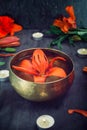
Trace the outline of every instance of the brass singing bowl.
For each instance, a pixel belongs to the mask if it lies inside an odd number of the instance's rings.
[[[12,65],[13,65],[17,64],[20,60],[26,57],[28,57],[32,55],[34,50],[37,48],[33,48],[29,49],[23,50],[17,53],[11,60],[9,66],[10,77],[10,81],[12,86],[19,95],[26,99],[33,101],[43,101],[50,100],[57,97],[62,95],[66,93],[72,84],[74,79],[74,69],[72,59],[66,54],[61,51],[55,49],[41,48],[49,59],[49,57],[53,58],[57,56],[60,56],[65,58],[66,60],[66,62],[61,60],[58,60],[58,66],[62,68],[66,71],[67,75],[65,78],[58,79],[54,80],[53,81],[51,76],[49,79],[49,80],[43,83],[36,83],[30,80],[27,80],[26,76],[27,75],[22,72],[15,71],[12,67]]]

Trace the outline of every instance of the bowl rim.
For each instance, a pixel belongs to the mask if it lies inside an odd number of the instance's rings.
[[[29,82],[42,85],[45,84],[45,85],[50,84],[57,83],[55,82],[61,81],[68,78],[71,74],[72,73],[74,73],[74,65],[72,60],[70,56],[64,52],[56,49],[50,48],[46,48],[36,47],[38,48],[34,48],[24,49],[16,53],[10,60],[9,65],[9,69],[13,75],[14,74],[18,79],[25,81],[25,82]],[[26,80],[25,80],[21,78],[12,71],[11,67],[11,63],[12,61],[17,55],[26,51],[33,50],[35,50],[36,49],[48,50],[55,51],[61,53],[66,56],[68,57],[72,64],[72,69],[68,75],[64,78],[63,78],[56,80],[48,82],[40,83],[42,82],[34,82]]]

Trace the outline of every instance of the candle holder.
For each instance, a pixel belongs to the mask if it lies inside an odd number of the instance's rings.
[[[77,52],[78,56],[83,57],[87,57],[87,49],[85,48],[81,48],[77,50]]]
[[[39,130],[46,130],[51,128],[51,130],[53,126],[55,123],[55,121],[53,117],[49,115],[41,115],[41,116],[37,118],[36,123]]]
[[[0,81],[4,81],[8,80],[9,76],[9,71],[7,70],[0,70]]]
[[[33,39],[36,40],[41,40],[43,37],[43,33],[39,32],[36,32],[32,34]]]

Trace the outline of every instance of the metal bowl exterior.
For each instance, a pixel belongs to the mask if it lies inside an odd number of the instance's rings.
[[[68,88],[72,85],[74,77],[74,70],[72,66],[72,70],[67,76],[67,77],[62,79],[51,82],[39,83],[37,83],[25,80],[17,76],[13,71],[11,67],[11,63],[10,61],[9,73],[10,81],[12,85],[12,86],[18,94],[25,98],[26,99],[33,101],[44,101],[52,99],[56,97],[60,96],[66,92],[67,92]],[[63,52],[59,52],[60,54]],[[71,61],[72,65],[73,67],[73,64]],[[55,51],[55,49],[52,50]],[[66,55],[65,55],[66,57],[68,56]],[[71,60],[70,57],[69,60]],[[49,50],[48,48],[47,50]]]

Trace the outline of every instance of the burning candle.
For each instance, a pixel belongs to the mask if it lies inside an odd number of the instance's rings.
[[[32,35],[33,39],[37,40],[41,40],[43,36],[43,33],[39,32],[34,33]]]
[[[37,125],[39,129],[40,130],[46,129],[50,128],[54,125],[55,121],[53,117],[49,115],[43,115],[39,117],[38,117],[36,121]]]
[[[7,70],[0,70],[0,81],[6,81],[8,79],[9,75],[9,71]]]

